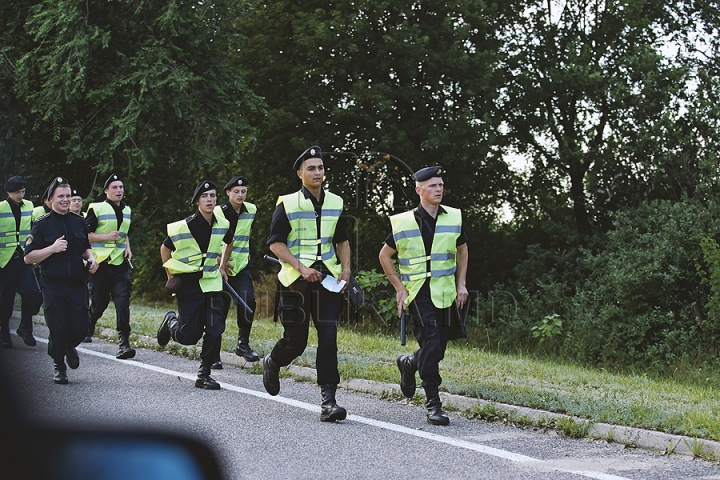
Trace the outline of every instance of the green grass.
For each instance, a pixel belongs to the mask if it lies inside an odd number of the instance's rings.
[[[703,372],[699,375],[684,374],[665,378],[657,378],[643,374],[622,374],[519,355],[498,354],[451,343],[441,364],[442,390],[495,402],[523,406],[581,417],[590,423],[600,422],[651,429],[703,439],[720,440],[720,384],[716,373]],[[341,328],[338,337],[340,372],[343,379],[360,378],[396,384],[399,380],[395,359],[401,353],[410,354],[418,347],[412,338],[402,348],[397,337],[357,332],[349,328]],[[141,306],[133,304],[131,308],[131,324],[134,332],[154,336],[165,311],[172,306],[158,304]],[[255,321],[251,337],[251,345],[261,356],[270,351],[283,332],[281,324],[262,318]],[[233,352],[237,338],[237,328],[233,309],[228,319],[222,349]],[[295,362],[300,365],[314,367],[317,338],[311,327],[308,348]],[[190,358],[197,358],[199,348],[176,346],[172,341],[168,348]],[[111,306],[98,325],[114,328],[114,312]],[[554,425],[572,436],[582,433],[583,426]],[[475,416],[492,417],[493,413],[488,410]]]

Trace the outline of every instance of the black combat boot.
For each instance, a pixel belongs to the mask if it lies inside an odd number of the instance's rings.
[[[427,422],[433,425],[449,425],[449,418],[446,412],[442,408],[442,404],[439,396],[438,387],[436,386],[425,386],[424,388],[427,399]]]
[[[407,355],[400,355],[396,362],[401,375],[400,380],[400,387],[402,392],[407,398],[411,398],[414,396],[416,389],[416,383],[415,374],[417,370],[417,367],[414,355],[409,356]]]
[[[68,379],[66,371],[66,366],[64,360],[54,360],[54,365],[53,382],[56,384],[68,384]]]
[[[158,329],[156,337],[159,345],[163,347],[167,345],[171,338],[171,332],[170,327],[172,322],[176,321],[176,313],[172,310],[167,311],[161,324]]]
[[[36,346],[37,343],[36,340],[32,334],[32,324],[31,320],[28,322],[21,322],[19,326],[16,331],[17,334],[23,341],[27,346]]]
[[[9,329],[0,329],[0,348],[7,349],[12,349],[13,347],[12,341],[10,335]]]
[[[129,332],[118,331],[119,349],[116,355],[116,359],[129,359],[135,357],[136,351],[130,346],[129,339]]]
[[[248,362],[256,362],[260,360],[259,356],[249,345],[248,339],[244,338],[239,338],[235,351],[236,355],[244,358]]]
[[[94,336],[96,327],[96,322],[90,322],[88,330],[86,337],[81,341],[84,343],[92,343],[92,337]]]
[[[72,347],[68,347],[66,350],[65,357],[67,361],[67,365],[72,369],[76,369],[79,368],[80,361],[78,353],[76,349]]]
[[[321,415],[320,420],[323,422],[334,422],[338,420],[344,420],[347,415],[346,409],[337,405],[335,398],[335,396],[337,385],[331,384],[321,385],[322,402],[321,405]]]
[[[263,366],[263,384],[268,394],[274,396],[278,394],[280,390],[279,368],[273,361],[269,353],[264,356],[262,364]]]
[[[198,388],[213,390],[220,390],[220,384],[213,379],[210,375],[210,366],[201,365],[198,371],[198,377],[194,385]]]

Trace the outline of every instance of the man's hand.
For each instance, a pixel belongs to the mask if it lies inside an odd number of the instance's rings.
[[[96,262],[94,258],[89,258],[86,266],[90,274],[94,274],[98,269],[100,265]]]
[[[311,282],[318,282],[322,281],[322,277],[321,273],[317,270],[305,266],[301,263],[298,264],[301,268],[300,272],[302,276],[306,281]]]
[[[468,292],[466,288],[465,284],[459,284],[456,286],[457,292],[457,296],[455,302],[459,309],[462,310],[468,298]]]
[[[398,318],[400,318],[403,310],[408,311],[408,306],[404,303],[408,296],[407,290],[403,288],[402,290],[397,291],[396,296],[397,308]]]
[[[346,281],[344,287],[343,285],[342,291],[345,291],[348,287],[350,280],[351,274],[350,270],[343,270],[343,271],[340,275],[337,280],[338,284],[342,280]]]
[[[60,237],[52,244],[52,252],[55,253],[59,253],[63,252],[67,250],[68,243],[66,239],[65,241],[65,237],[64,235]]]
[[[128,245],[125,249],[124,253],[124,257],[128,259],[128,260],[132,260],[132,253]]]
[[[117,241],[119,237],[119,231],[114,231],[107,234],[106,235],[106,240],[115,241]]]

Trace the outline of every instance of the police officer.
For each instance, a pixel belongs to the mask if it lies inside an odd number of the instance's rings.
[[[98,272],[90,278],[89,286],[91,301],[89,329],[85,341],[89,342],[95,330],[96,323],[108,306],[111,296],[115,307],[119,348],[115,358],[122,359],[134,358],[136,351],[130,346],[129,337],[131,331],[129,302],[132,288],[129,271],[129,263],[132,257],[128,233],[131,221],[131,209],[124,201],[124,185],[120,176],[113,172],[104,183],[105,202],[90,203],[85,219],[89,234],[89,238],[94,255],[99,264]]]
[[[178,314],[171,310],[166,313],[157,333],[158,344],[165,347],[171,339],[184,345],[195,345],[204,335],[200,358],[201,362],[195,387],[213,390],[220,389],[220,385],[210,376],[211,366],[219,358],[223,333],[225,329],[225,317],[227,310],[224,306],[223,291],[223,274],[219,267],[223,243],[233,243],[228,220],[213,213],[216,203],[216,185],[208,180],[204,180],[195,189],[192,200],[197,206],[196,212],[185,219],[167,225],[167,236],[160,248],[161,257],[168,277],[167,290],[177,296]]]
[[[83,197],[82,197],[77,189],[72,189],[71,199],[70,204],[70,211],[75,214],[80,216],[84,216],[82,212],[83,201]]]
[[[391,217],[392,234],[388,236],[379,255],[380,262],[387,277],[396,290],[398,317],[405,310],[411,313],[414,334],[420,347],[413,355],[398,356],[397,363],[401,375],[400,388],[407,397],[412,397],[416,391],[415,372],[419,372],[427,401],[427,422],[436,425],[447,425],[449,421],[447,414],[443,411],[438,389],[441,382],[439,363],[444,356],[451,328],[451,307],[454,302],[461,309],[467,300],[466,277],[468,260],[467,237],[463,230],[461,211],[441,204],[444,186],[442,175],[445,171],[439,166],[422,168],[413,175],[416,185],[415,189],[421,200],[418,208]],[[396,271],[391,258],[397,252],[400,276]]]
[[[26,181],[20,176],[12,176],[4,186],[8,198],[0,203],[0,287],[3,291],[0,295],[0,348],[12,348],[9,325],[16,293],[20,294],[22,300],[20,324],[16,332],[27,346],[36,346],[36,341],[32,334],[33,330],[32,318],[40,309],[42,301],[34,275],[32,266],[26,265],[22,258],[26,238],[31,229],[32,202],[24,199]]]
[[[215,215],[229,220],[229,230],[233,233],[233,241],[224,245],[220,268],[228,278],[228,283],[241,297],[254,313],[256,305],[249,260],[249,246],[250,236],[257,209],[255,205],[245,201],[248,189],[248,179],[241,176],[235,176],[227,182],[224,189],[229,201],[215,207]],[[259,356],[249,345],[249,340],[254,314],[247,311],[242,305],[237,305],[237,322],[239,333],[235,353],[249,362],[259,361]],[[213,364],[212,369],[221,369],[223,364],[219,361]],[[226,316],[232,302],[225,301]]]
[[[309,317],[312,316],[318,338],[316,358],[317,380],[321,390],[321,421],[331,422],[346,419],[346,410],[336,404],[335,395],[340,380],[337,355],[337,324],[341,309],[341,294],[327,289],[320,284],[324,277],[329,288],[337,288],[343,280],[346,286],[350,276],[350,249],[346,224],[342,218],[343,200],[338,196],[322,189],[325,171],[320,146],[309,147],[292,165],[302,182],[302,187],[299,191],[280,197],[272,218],[270,235],[266,243],[283,264],[278,276],[280,284],[280,315],[284,330],[283,336],[263,359],[263,384],[269,395],[277,395],[280,389],[279,368],[288,365],[306,349],[309,330]]]
[[[53,359],[54,367],[53,381],[58,384],[68,384],[66,369],[68,365],[75,370],[79,365],[79,357],[75,348],[81,341],[87,331],[88,323],[87,311],[88,305],[87,285],[86,280],[87,272],[94,273],[98,267],[89,244],[86,227],[83,218],[69,212],[71,189],[66,179],[58,176],[49,187],[48,194],[51,205],[51,212],[39,218],[35,223],[26,241],[24,260],[26,264],[39,264],[41,285],[43,290],[45,320],[49,330],[48,355]]]

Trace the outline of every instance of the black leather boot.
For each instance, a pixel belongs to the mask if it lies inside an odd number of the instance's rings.
[[[424,388],[427,399],[427,422],[433,425],[449,425],[449,418],[446,412],[442,408],[442,404],[439,395],[438,386],[425,386]]]
[[[68,379],[66,371],[66,366],[63,360],[55,360],[54,365],[53,382],[56,384],[68,384]]]
[[[68,347],[66,350],[65,357],[67,361],[67,365],[72,369],[76,369],[79,368],[80,361],[78,353],[76,349],[72,347]]]
[[[196,387],[205,389],[214,390],[219,390],[221,385],[210,376],[210,366],[201,365],[198,371],[198,377],[195,384]]]
[[[262,363],[263,367],[263,384],[268,394],[274,396],[278,394],[280,390],[279,368],[273,361],[269,353],[264,356]]]
[[[8,328],[2,328],[4,329],[0,329],[0,348],[7,349],[12,349],[13,347],[12,341],[10,336],[10,332]]]
[[[321,415],[320,420],[323,422],[333,422],[346,419],[347,414],[346,409],[337,405],[335,398],[335,395],[337,386],[332,384],[325,385],[321,385],[322,402],[321,405]]]
[[[86,337],[81,341],[84,343],[92,343],[92,337],[94,336],[96,327],[96,322],[90,322],[88,330]]]
[[[248,339],[244,338],[239,338],[235,351],[236,355],[244,358],[248,362],[256,362],[260,360],[259,356],[249,345]]]
[[[400,380],[400,387],[402,392],[407,398],[411,398],[414,396],[416,389],[416,383],[415,374],[417,370],[417,367],[414,355],[400,355],[396,362],[401,375]]]
[[[176,321],[176,313],[172,310],[167,311],[161,324],[159,328],[156,336],[158,344],[163,347],[167,345],[171,338],[171,333],[170,326],[173,321]]]
[[[32,324],[30,321],[29,325],[24,325],[22,321],[16,331],[17,334],[23,341],[27,346],[36,346],[37,343],[36,340],[32,334]]]
[[[119,345],[119,349],[116,358],[121,359],[129,359],[135,357],[136,351],[130,346],[129,339],[129,332],[123,332],[119,331],[118,333]]]

